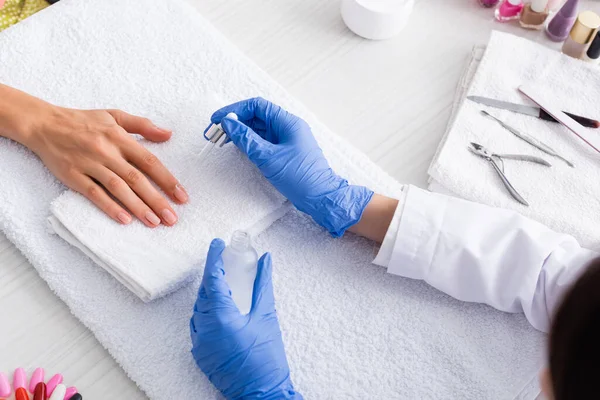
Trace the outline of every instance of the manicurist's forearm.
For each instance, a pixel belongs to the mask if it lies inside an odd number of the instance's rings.
[[[26,145],[27,140],[34,128],[40,114],[44,113],[51,108],[50,104],[46,102],[21,91],[2,84],[0,84],[0,136],[6,137]]]
[[[392,220],[398,204],[398,200],[377,194],[374,194],[364,211],[362,216],[358,223],[348,229],[349,231],[377,242],[382,243],[388,229]]]

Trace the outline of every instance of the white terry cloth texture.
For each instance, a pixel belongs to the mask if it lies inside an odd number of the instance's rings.
[[[512,399],[536,373],[544,339],[521,315],[502,314],[486,306],[458,302],[420,282],[389,275],[384,268],[372,265],[373,243],[350,234],[335,240],[306,217],[294,210],[255,239],[258,252],[273,251],[275,296],[295,388],[309,399],[401,398],[406,399]],[[190,6],[180,1],[144,0],[64,0],[0,34],[0,81],[64,106],[81,107],[119,107],[126,103],[128,112],[143,115],[166,127],[177,127],[181,118],[198,118],[199,127],[205,117],[197,114],[195,97],[211,91],[227,102],[262,94],[307,120],[334,169],[353,183],[367,185],[380,193],[397,197],[402,187],[361,153],[328,130],[317,118],[226,40]],[[190,354],[189,321],[199,282],[199,276],[176,293],[145,304],[82,253],[45,229],[50,204],[64,189],[28,150],[3,138],[0,143],[0,228],[16,244],[53,290],[87,326],[150,399],[220,398],[195,364]],[[299,27],[311,22],[298,20]]]
[[[600,228],[598,216],[600,212],[600,190],[597,184],[600,178],[600,156],[562,125],[507,111],[483,106],[464,99],[450,131],[429,168],[430,190],[444,193],[495,206],[513,209],[558,231],[573,234],[585,248],[600,250]],[[533,104],[518,91],[519,86],[526,83],[534,85],[546,101],[572,113],[596,118],[600,116],[597,100],[600,96],[600,72],[597,67],[571,58],[533,42],[504,33],[494,32],[465,96],[476,95],[522,104]],[[551,168],[518,161],[507,160],[504,164],[507,177],[520,194],[530,203],[530,207],[521,206],[508,193],[492,168],[485,160],[470,153],[467,149],[470,142],[478,142],[494,153],[528,154],[541,157],[552,164]],[[547,143],[561,155],[575,164],[575,168],[571,168],[563,161],[542,152],[513,135],[495,121],[481,114],[480,109],[486,110],[515,128]],[[587,128],[590,137],[598,136],[600,130]]]
[[[207,142],[202,136],[203,127],[209,126],[211,113],[226,104],[211,94],[202,93],[202,88],[197,86],[185,94],[188,101],[187,113],[182,113],[169,127],[175,130],[172,139],[165,143],[144,143],[182,183],[191,197],[186,206],[172,205],[181,222],[172,227],[160,226],[151,230],[137,220],[125,227],[107,217],[92,203],[83,196],[73,191],[66,192],[52,203],[50,221],[53,229],[64,239],[81,250],[144,301],[150,301],[170,293],[189,283],[198,272],[199,262],[205,258],[206,247],[214,237],[229,238],[235,229],[243,229],[258,234],[283,214],[285,198],[277,192],[243,154],[234,145],[218,148],[206,158],[200,158],[199,153]],[[124,99],[121,107],[132,109],[139,100],[126,94],[129,88],[113,85],[113,96]]]

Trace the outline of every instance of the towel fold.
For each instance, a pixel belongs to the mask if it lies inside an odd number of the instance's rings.
[[[251,230],[257,235],[282,214],[284,199],[266,180],[244,155],[233,145],[216,148],[204,158],[198,157],[206,141],[202,135],[203,128],[209,124],[212,113],[225,104],[211,94],[200,94],[194,101],[193,108],[198,117],[184,118],[175,126],[172,139],[165,143],[144,142],[145,146],[162,161],[165,165],[181,182],[190,196],[190,202],[184,206],[173,205],[181,221],[172,227],[160,226],[151,230],[138,220],[126,226],[121,225],[103,215],[101,211],[83,196],[75,192],[67,191],[54,201],[51,207],[50,223],[55,232],[69,243],[77,247],[144,301],[150,301],[170,293],[187,283],[197,274],[200,261],[204,259],[206,247],[214,237],[229,238],[235,229]],[[127,97],[126,93],[114,93],[119,97]]]
[[[574,235],[584,247],[600,250],[600,187],[597,183],[600,179],[600,156],[563,126],[533,117],[480,105],[468,100],[461,101],[468,95],[482,96],[514,103],[534,105],[519,92],[517,87],[526,83],[534,85],[547,101],[566,111],[598,119],[600,112],[597,100],[600,96],[600,71],[597,67],[572,58],[533,42],[504,33],[494,32],[478,67],[476,55],[471,68],[477,70],[469,87],[469,73],[464,84],[469,88],[456,103],[460,108],[452,125],[429,169],[430,190],[458,196],[470,200],[501,207],[513,209],[546,225],[557,231]],[[470,153],[467,149],[470,142],[477,142],[492,152],[500,154],[526,154],[541,157],[552,164],[552,168],[516,161],[506,161],[504,166],[507,177],[520,194],[529,202],[530,207],[521,206],[508,193],[492,168],[485,160]],[[564,161],[544,153],[521,140],[494,121],[479,112],[483,108],[515,128],[546,143],[564,157],[574,162],[576,168],[571,168]],[[600,133],[599,129],[586,129],[591,137],[597,137]]]
[[[537,373],[544,337],[531,328],[523,316],[500,313],[486,306],[460,303],[422,283],[387,274],[383,268],[372,265],[373,243],[350,234],[336,240],[305,216],[293,210],[256,238],[258,252],[272,251],[274,263],[273,279],[277,308],[295,388],[308,399],[364,399],[369,398],[430,399],[512,399]],[[333,169],[344,178],[388,196],[398,196],[402,187],[360,152],[325,127],[313,114],[230,44],[190,6],[177,0],[65,0],[30,18],[0,35],[0,81],[64,106],[124,108],[182,133],[182,126],[202,128],[207,117],[195,109],[208,92],[228,102],[260,95],[277,103],[309,122]],[[81,252],[46,230],[49,205],[64,189],[28,150],[0,137],[0,226],[78,319],[89,328],[151,400],[221,398],[195,364],[190,353],[189,321],[201,279],[197,274],[190,285],[156,301],[144,303]],[[182,172],[185,184],[199,171]],[[198,242],[199,252],[208,250]]]

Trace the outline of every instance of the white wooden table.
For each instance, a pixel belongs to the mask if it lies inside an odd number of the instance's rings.
[[[450,113],[454,90],[472,45],[486,43],[492,29],[508,31],[551,45],[541,33],[524,31],[514,24],[506,25],[494,22],[492,11],[479,7],[476,0],[418,0],[408,26],[398,38],[380,42],[367,41],[352,34],[341,21],[338,0],[188,0],[236,45],[318,115],[330,128],[351,142],[398,180],[424,186],[428,164],[445,129]],[[10,372],[19,365],[31,370],[37,366],[45,366],[49,373],[62,372],[68,384],[75,384],[87,399],[142,399],[146,398],[85,327],[71,315],[67,307],[50,290],[15,247],[0,232],[0,371]],[[583,2],[600,13],[600,3]]]

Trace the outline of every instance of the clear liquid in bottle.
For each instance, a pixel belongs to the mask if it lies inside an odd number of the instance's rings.
[[[232,297],[238,308],[241,314],[245,315],[249,313],[252,305],[252,299],[254,283],[257,271],[258,254],[251,244],[251,237],[247,232],[241,231],[235,231],[232,236],[231,241],[222,253],[223,264],[223,268],[225,272],[225,278],[229,286],[232,293]]]

